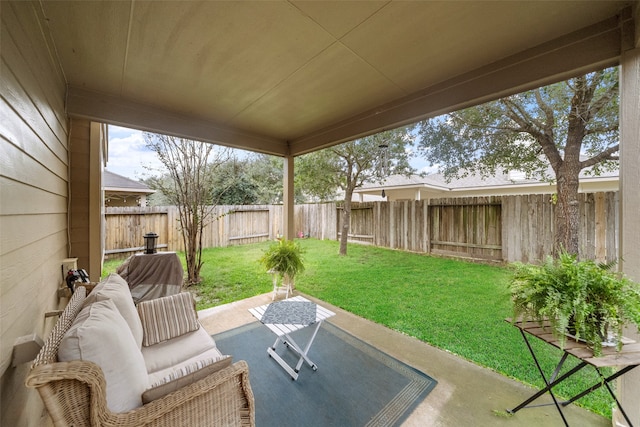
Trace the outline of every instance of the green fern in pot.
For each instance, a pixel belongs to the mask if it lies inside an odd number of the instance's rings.
[[[260,261],[267,270],[275,272],[282,278],[284,284],[289,284],[293,290],[294,284],[295,276],[303,272],[305,268],[304,264],[302,248],[292,240],[281,239],[277,242],[273,243],[264,253]]]
[[[575,256],[562,252],[556,260],[549,256],[543,265],[536,265],[515,263],[515,270],[510,286],[513,302],[514,318],[549,322],[561,345],[564,346],[567,333],[588,343],[596,356],[602,353],[602,346],[610,341],[614,342],[619,351],[622,346],[622,331],[625,324],[630,323],[640,326],[640,286],[622,275],[611,270],[614,264],[599,264],[591,260],[578,261]]]

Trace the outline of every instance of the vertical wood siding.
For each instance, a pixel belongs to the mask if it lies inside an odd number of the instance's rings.
[[[0,189],[2,200],[0,207],[0,314],[0,343],[0,365],[2,406],[0,410],[0,425],[24,426],[41,424],[42,404],[36,392],[25,388],[24,380],[29,364],[10,367],[13,342],[19,337],[34,333],[44,338],[56,319],[44,319],[44,313],[59,308],[56,289],[62,282],[61,261],[67,257],[68,125],[64,110],[65,81],[58,67],[53,61],[53,52],[45,36],[48,32],[39,24],[43,22],[37,2],[3,2],[0,29],[1,80],[0,85]]]

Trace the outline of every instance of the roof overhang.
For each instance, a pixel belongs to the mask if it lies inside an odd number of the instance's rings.
[[[354,190],[354,194],[369,195],[379,195],[383,189],[389,198],[398,198],[398,195],[405,195],[419,193],[443,196],[448,195],[454,196],[465,195],[488,195],[511,194],[530,194],[555,192],[555,183],[543,181],[525,181],[519,182],[515,181],[510,183],[498,184],[459,185],[454,183],[449,185],[445,184],[441,185],[427,182],[417,182],[405,184],[388,185],[380,184],[372,184]],[[618,184],[619,176],[582,176],[580,180],[580,191],[616,191]]]
[[[68,88],[66,107],[69,115],[123,126],[210,142],[280,156],[294,156],[567,78],[585,72],[617,64],[622,52],[640,44],[633,20],[638,20],[637,1],[419,2],[389,1],[343,2],[272,1],[268,2],[157,2],[133,1],[43,2],[33,9],[41,16],[42,30],[49,37],[52,55]]]
[[[106,192],[115,194],[136,195],[148,195],[152,194],[157,191],[153,189],[137,189],[122,187],[103,187],[103,191]]]

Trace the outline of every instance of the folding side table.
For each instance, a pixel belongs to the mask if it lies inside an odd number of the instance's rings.
[[[277,337],[273,345],[267,348],[267,353],[290,375],[293,380],[297,380],[301,366],[305,361],[315,372],[317,365],[308,358],[309,350],[323,321],[335,315],[335,313],[314,303],[303,297],[298,296],[250,309],[251,314],[268,327]],[[300,356],[295,369],[286,363],[276,351],[279,342]],[[304,347],[295,342],[289,334],[305,328],[315,324],[315,328],[311,337]]]
[[[615,347],[603,347],[602,356],[594,357],[593,352],[586,343],[567,336],[563,349],[548,324],[541,324],[535,321],[513,321],[509,319],[504,319],[518,328],[533,358],[537,368],[546,386],[516,407],[506,411],[513,414],[524,408],[544,405],[528,405],[547,392],[551,395],[553,401],[566,427],[569,425],[561,409],[568,405],[601,387],[605,386],[614,400],[629,426],[633,427],[632,424],[609,384],[612,381],[640,365],[640,344],[626,338],[622,339],[624,344],[621,351],[617,352]],[[592,386],[577,394],[568,400],[560,403],[552,391],[553,387],[575,374],[587,365],[593,366],[601,380]],[[548,379],[543,371],[528,338],[528,334],[560,349],[564,352],[552,375]],[[575,357],[581,362],[573,368],[562,375],[558,376],[569,354]],[[600,369],[605,367],[618,367],[618,371],[606,377]]]

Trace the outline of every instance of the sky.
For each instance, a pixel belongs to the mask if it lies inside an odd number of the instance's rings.
[[[163,167],[155,153],[147,148],[141,131],[110,125],[108,129],[109,139],[109,148],[108,159],[106,169],[111,172],[124,176],[137,181],[146,177],[159,174],[155,170]],[[146,169],[151,167],[153,170]]]
[[[137,181],[150,176],[158,175],[160,170],[163,168],[155,153],[147,148],[144,140],[142,131],[135,130],[117,126],[109,125],[108,131],[109,137],[109,148],[108,159],[106,169],[111,172]],[[429,170],[427,162],[422,159],[414,159],[411,163],[418,171]]]

